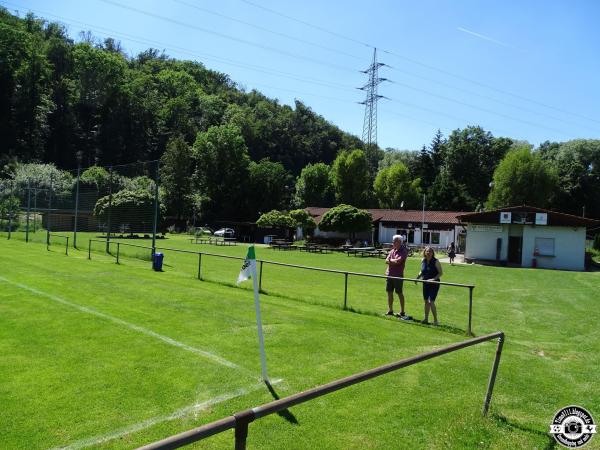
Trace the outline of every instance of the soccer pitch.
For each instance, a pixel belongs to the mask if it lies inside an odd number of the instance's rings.
[[[233,287],[241,262],[214,258],[203,262],[203,282],[196,279],[197,256],[166,253],[164,274],[149,270],[149,262],[133,258],[125,250],[119,266],[112,257],[95,252],[89,261],[85,250],[73,251],[67,257],[57,245],[48,252],[41,245],[1,240],[0,273],[0,397],[0,448],[132,448],[195,427],[244,409],[361,371],[465,339],[457,327],[432,328],[375,316],[386,309],[381,279],[349,287],[351,305],[359,314],[339,310],[343,285],[338,277],[266,268],[261,299],[269,373],[274,382],[274,395],[261,382],[252,291]],[[544,448],[553,443],[546,430],[555,411],[569,404],[581,404],[598,419],[600,412],[598,298],[600,274],[444,265],[446,281],[476,284],[474,327],[476,335],[503,329],[507,337],[489,418],[479,416],[495,346],[485,344],[404,369],[290,409],[288,414],[272,416],[250,424],[248,448]],[[332,255],[290,253],[258,248],[256,257],[303,265],[381,274],[384,261]],[[440,321],[465,325],[465,295],[444,287],[440,294]],[[182,238],[165,239],[165,246],[245,256],[246,246],[228,248],[191,245]],[[233,448],[233,432],[227,432],[194,445],[199,448]],[[407,291],[408,313],[422,316],[417,286]],[[407,276],[417,271],[418,258],[409,262]]]

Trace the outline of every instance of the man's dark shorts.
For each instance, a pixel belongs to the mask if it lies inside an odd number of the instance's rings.
[[[386,281],[386,291],[389,292],[395,291],[396,293],[400,294],[402,293],[403,285],[403,280],[393,279],[388,278]]]

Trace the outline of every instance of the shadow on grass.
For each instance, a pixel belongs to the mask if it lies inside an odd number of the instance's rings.
[[[296,418],[289,410],[290,409],[286,409],[281,411],[277,412],[278,415],[283,418],[287,421],[292,424],[298,424],[298,422]],[[279,396],[270,382],[266,381],[265,380],[265,385],[266,385],[269,391],[275,400],[279,400],[280,398]]]
[[[527,427],[518,423],[510,421],[509,419],[502,415],[494,413],[491,417],[499,426],[521,431],[528,433],[534,434],[547,439],[548,440],[547,444],[542,448],[545,450],[549,450],[557,448],[557,443],[555,439],[547,433],[542,431]]]

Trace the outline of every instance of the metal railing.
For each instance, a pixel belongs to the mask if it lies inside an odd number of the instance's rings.
[[[48,232],[47,235],[47,242],[46,242],[48,252],[50,249],[51,243],[51,239],[54,238],[58,238],[65,239],[65,255],[68,255],[69,241],[70,237],[68,236]]]
[[[384,275],[339,270],[300,265],[257,259],[259,276],[258,275],[259,289],[262,293],[263,285],[263,264],[308,270],[329,273],[339,274],[344,275],[344,288],[343,309],[347,311],[348,289],[348,280],[349,276],[386,279],[396,279],[406,281],[411,281],[417,283],[435,284],[469,289],[468,321],[467,326],[467,334],[472,336],[473,293],[474,285],[438,281],[434,281],[402,277],[396,277]],[[235,256],[218,254],[214,253],[179,249],[158,246],[154,249],[158,250],[198,255],[198,267],[197,278],[202,281],[202,255],[228,259],[243,260],[246,258]],[[152,251],[152,247],[126,243],[118,243],[116,257],[119,264],[119,252],[120,246],[126,246],[146,249]],[[105,240],[100,240],[90,239],[88,249],[88,259],[91,259],[91,242],[105,243]]]
[[[255,420],[287,409],[291,407],[379,376],[449,353],[495,339],[498,339],[495,357],[491,370],[482,410],[482,415],[486,416],[489,408],[500,361],[505,335],[500,331],[450,345],[433,351],[408,358],[334,381],[294,395],[252,408],[202,426],[141,447],[140,450],[158,450],[178,448],[206,438],[230,429],[235,429],[235,450],[244,450],[246,446],[249,424]]]

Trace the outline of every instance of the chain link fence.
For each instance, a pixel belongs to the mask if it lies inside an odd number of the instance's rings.
[[[89,238],[103,239],[109,252],[111,240],[117,239],[143,241],[154,249],[159,235],[160,208],[159,199],[159,167],[158,160],[117,166],[80,168],[70,171],[59,170],[49,165],[35,164],[23,165],[8,177],[0,180],[0,237],[45,243],[49,247],[55,243],[62,245],[68,240],[72,248],[85,247]]]

